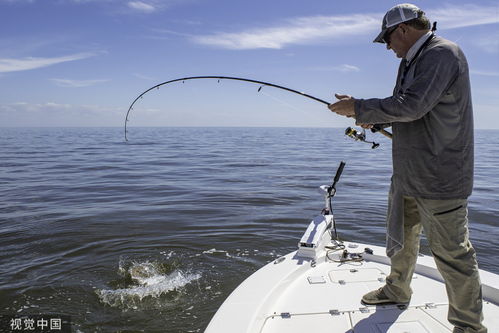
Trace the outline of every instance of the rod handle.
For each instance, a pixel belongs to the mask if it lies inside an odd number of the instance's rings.
[[[374,133],[378,132],[387,137],[388,138],[392,139],[393,136],[392,133],[389,132],[380,127],[378,126],[380,125],[374,125],[371,129],[372,132]]]
[[[336,184],[339,180],[342,173],[345,165],[346,163],[343,161],[341,161],[336,173],[335,177],[334,178],[334,184]]]

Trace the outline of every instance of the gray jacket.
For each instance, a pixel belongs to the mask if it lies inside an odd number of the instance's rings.
[[[375,124],[391,124],[393,131],[393,173],[392,184],[397,192],[403,195],[431,199],[451,199],[466,198],[471,194],[473,185],[474,146],[473,131],[473,113],[467,59],[456,44],[437,36],[431,40],[409,67],[404,77],[407,61],[403,59],[400,65],[396,85],[392,96],[382,99],[356,99],[355,104],[356,123]]]

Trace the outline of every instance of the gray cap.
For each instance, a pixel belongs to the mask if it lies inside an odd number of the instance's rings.
[[[401,23],[409,21],[418,17],[418,15],[421,11],[417,6],[407,3],[403,3],[405,4],[400,4],[393,7],[387,12],[383,18],[382,24],[381,31],[378,35],[373,42],[384,43],[383,39],[385,34],[389,28],[393,27]]]

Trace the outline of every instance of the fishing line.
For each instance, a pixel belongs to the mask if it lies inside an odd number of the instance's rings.
[[[299,109],[293,105],[282,100],[264,91],[261,91],[260,93],[281,104],[294,110],[299,112],[303,112],[304,111]]]
[[[144,97],[144,95],[151,91],[155,89],[159,90],[160,87],[169,84],[176,82],[184,82],[189,80],[206,79],[217,79],[219,83],[223,80],[231,80],[247,82],[261,85],[258,90],[259,93],[263,87],[267,86],[275,88],[280,89],[293,93],[298,94],[304,97],[311,99],[329,106],[331,103],[321,99],[305,93],[283,86],[267,82],[245,78],[224,76],[193,76],[191,77],[187,77],[179,78],[163,82],[152,87],[146,90],[139,95],[131,104],[126,114],[125,121],[125,140],[128,141],[127,134],[127,124],[129,121],[129,116],[136,102]],[[378,132],[390,138],[392,137],[392,134],[379,127],[375,125],[371,130],[373,133]],[[361,141],[365,140],[359,139]]]

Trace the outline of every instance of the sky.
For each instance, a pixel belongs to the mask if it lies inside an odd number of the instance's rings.
[[[382,0],[376,1],[217,0],[0,0],[0,127],[37,126],[124,126],[126,111],[134,99],[145,90],[162,82],[187,76],[212,75],[243,77],[283,85],[332,102],[336,93],[349,94],[358,98],[383,98],[391,95],[399,62],[392,51],[372,41],[379,31],[384,13],[399,2]],[[166,85],[147,94],[136,103],[130,114],[128,126],[265,126],[288,127],[339,127],[353,125],[352,120],[332,114],[325,105],[294,94],[268,87],[259,90],[259,85],[223,80],[195,80]],[[466,55],[469,63],[476,128],[499,129],[499,2],[486,0],[428,1],[413,2],[425,11],[430,20],[438,22],[437,34],[458,43]]]

